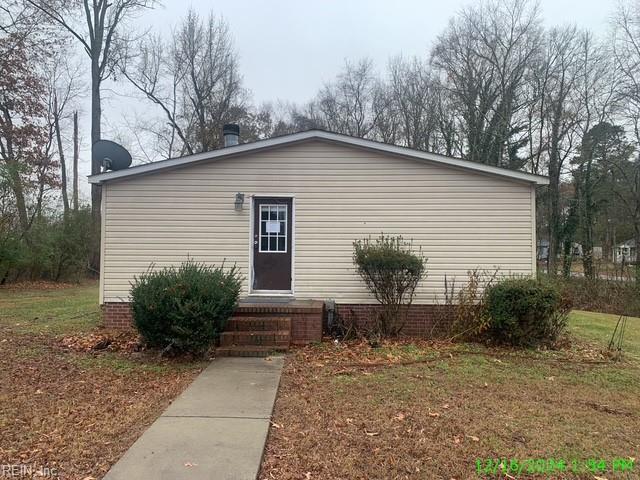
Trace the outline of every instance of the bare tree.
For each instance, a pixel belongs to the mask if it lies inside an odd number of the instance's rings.
[[[432,150],[436,148],[435,139],[438,123],[438,115],[436,89],[435,82],[427,64],[423,63],[416,58],[408,61],[396,56],[389,64],[389,80],[394,110],[397,112],[397,122],[399,123],[403,144],[411,148],[426,150]]]
[[[164,42],[160,36],[153,36],[142,41],[133,52],[132,48],[121,59],[120,68],[131,84],[149,100],[159,107],[165,121],[163,126],[149,127],[158,135],[162,135],[167,146],[169,156],[210,150],[219,147],[221,140],[221,127],[225,122],[234,121],[245,114],[245,92],[242,88],[236,53],[227,22],[211,13],[205,21],[192,9],[174,31],[170,42]]]
[[[530,66],[540,53],[541,39],[540,17],[537,6],[526,0],[504,0],[487,2],[463,10],[459,16],[451,21],[446,31],[439,36],[432,53],[432,63],[439,73],[439,80],[451,97],[460,119],[465,145],[465,156],[472,161],[516,168],[522,165],[516,154],[523,143],[522,134],[526,126],[517,121],[519,112],[526,109],[529,99],[522,93]]]
[[[79,80],[80,74],[80,68],[76,65],[71,65],[68,59],[71,57],[67,48],[63,45],[57,50],[50,54],[45,67],[45,73],[48,80],[47,91],[50,130],[55,137],[55,141],[57,148],[57,156],[60,167],[61,193],[63,204],[63,210],[65,219],[70,210],[67,167],[65,150],[66,138],[63,132],[64,128],[71,122],[71,104],[75,102],[81,94],[82,86]]]
[[[370,136],[374,129],[379,116],[383,113],[384,109],[374,109],[378,80],[374,74],[372,61],[368,59],[363,59],[355,63],[346,61],[344,70],[339,74],[335,82],[326,84],[321,90],[316,98],[315,103],[320,114],[321,121],[329,130],[362,138]]]

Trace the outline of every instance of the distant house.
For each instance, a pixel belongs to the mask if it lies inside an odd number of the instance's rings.
[[[542,239],[538,241],[537,246],[537,259],[540,261],[545,261],[548,259],[549,251],[549,241],[544,239]]]
[[[537,246],[537,259],[540,261],[545,261],[548,259],[549,251],[549,244],[548,240],[544,239],[538,241]],[[572,254],[574,258],[583,258],[583,248],[581,244],[574,242],[572,245]],[[601,246],[594,246],[592,254],[593,258],[597,260],[602,259],[603,255],[603,250]],[[562,246],[560,246],[560,250],[557,256],[562,257]]]
[[[444,295],[445,276],[466,279],[468,270],[498,268],[506,275],[536,275],[535,187],[549,183],[547,178],[516,171],[318,130],[314,130],[243,144],[233,138],[225,148],[94,175],[88,181],[102,186],[102,227],[100,297],[106,326],[124,326],[130,322],[129,299],[130,281],[151,266],[160,267],[179,264],[189,258],[210,264],[236,264],[243,274],[242,297],[244,311],[261,308],[257,315],[276,312],[291,319],[293,341],[303,343],[321,339],[321,320],[304,312],[294,318],[293,310],[304,302],[332,300],[340,316],[365,311],[375,301],[353,267],[353,240],[386,234],[405,236],[428,257],[428,276],[417,288],[411,319],[403,333],[419,335],[425,333],[438,299]]]
[[[614,252],[614,263],[626,263],[633,262],[637,261],[637,248],[636,243],[634,239],[630,239],[616,246]]]

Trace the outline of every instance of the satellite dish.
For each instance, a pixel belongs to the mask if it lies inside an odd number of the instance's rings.
[[[93,144],[92,153],[93,162],[94,161],[100,162],[104,170],[112,170],[114,171],[128,168],[132,162],[132,158],[129,152],[122,146],[110,140],[99,140]]]

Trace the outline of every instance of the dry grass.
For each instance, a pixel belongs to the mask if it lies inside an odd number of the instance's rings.
[[[580,341],[561,352],[492,349],[470,344],[388,344],[376,351],[363,344],[337,345],[330,343],[302,348],[289,356],[283,376],[260,479],[455,479],[480,478],[476,473],[476,460],[488,458],[549,458],[585,461],[591,458],[605,459],[637,457],[640,447],[640,364],[632,358],[623,363],[611,363],[601,351],[599,345]],[[610,471],[598,475],[604,478],[640,478],[637,465],[633,473],[612,475]],[[566,474],[559,476],[542,475],[536,478],[594,478],[594,473]]]
[[[13,289],[0,291],[0,416],[0,465],[18,464],[55,469],[59,478],[70,479],[101,478],[140,434],[191,381],[204,365],[161,361],[153,354],[128,350],[108,351],[83,351],[81,339],[86,335],[92,342],[98,320],[96,284],[62,288],[37,288],[32,284],[28,290]],[[119,338],[123,345],[136,345],[134,337],[128,340]]]

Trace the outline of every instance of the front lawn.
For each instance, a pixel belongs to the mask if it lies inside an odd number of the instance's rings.
[[[101,478],[142,432],[191,381],[204,364],[161,361],[153,354],[124,349],[94,351],[89,348],[94,338],[101,339],[105,334],[99,328],[98,290],[95,283],[62,286],[47,283],[17,288],[0,288],[0,415],[0,465],[22,465],[54,471],[59,478],[72,479]],[[135,336],[124,334],[132,339],[130,343],[135,343]]]
[[[640,478],[640,467],[621,472],[640,451],[640,361],[636,355],[640,346],[640,319],[630,319],[626,335],[628,355],[620,363],[613,363],[600,350],[606,346],[618,317],[576,311],[571,318],[572,345],[561,351],[523,351],[493,348],[470,344],[388,343],[376,351],[365,344],[322,344],[299,349],[289,356],[281,382],[260,479],[353,479],[462,479],[491,477],[477,472],[478,459],[484,468],[493,459],[555,459],[537,467],[541,473],[534,478]],[[510,472],[512,478],[533,478],[526,473],[529,463],[520,475]]]

